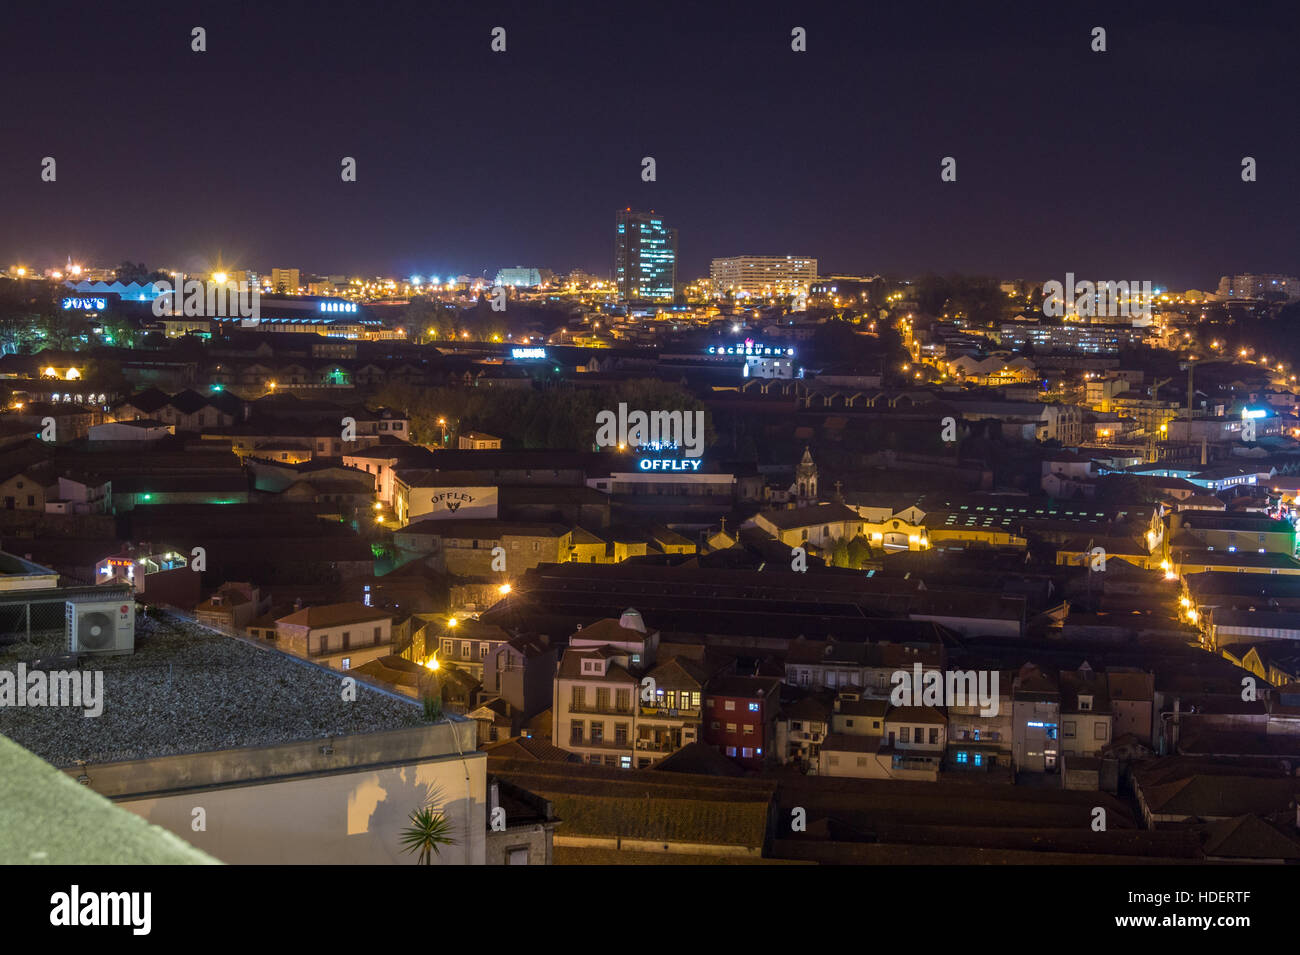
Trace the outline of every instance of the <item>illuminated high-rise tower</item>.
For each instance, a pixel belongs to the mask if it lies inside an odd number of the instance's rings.
[[[630,208],[617,212],[616,225],[614,279],[621,300],[671,300],[674,295],[676,280],[677,230],[666,227],[662,219],[653,213],[633,212]]]

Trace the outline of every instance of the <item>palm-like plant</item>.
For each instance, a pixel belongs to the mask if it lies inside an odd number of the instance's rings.
[[[419,852],[417,864],[430,865],[432,855],[440,854],[441,847],[455,845],[456,841],[451,835],[452,825],[441,809],[435,809],[433,799],[429,803],[410,814],[411,825],[402,831],[401,840],[405,852]]]

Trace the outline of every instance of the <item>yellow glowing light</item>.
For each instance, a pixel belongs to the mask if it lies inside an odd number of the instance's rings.
[[[459,622],[458,619],[453,616],[448,619],[447,623],[449,627],[453,627],[457,626]]]
[[[500,586],[499,589],[499,593],[504,596],[509,594],[512,590],[511,585],[507,583]]]
[[[430,658],[424,665],[430,670],[435,671],[439,669],[440,665],[435,656]]]
[[[1189,609],[1187,612],[1187,618],[1189,622],[1193,624],[1197,623],[1199,615],[1195,609]]]
[[[219,284],[224,284],[227,280],[228,276],[226,272],[214,272],[212,275],[212,279]]]
[[[1180,606],[1186,609],[1191,607],[1191,600],[1186,596],[1180,597]]]
[[[51,366],[46,368],[43,374],[47,377],[59,377],[56,369]]]
[[[79,369],[74,368],[69,368],[65,375],[65,380],[75,380],[81,377]]]

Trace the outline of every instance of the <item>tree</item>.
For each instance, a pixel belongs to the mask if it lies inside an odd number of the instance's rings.
[[[452,827],[443,810],[434,806],[439,800],[439,793],[434,791],[424,806],[411,812],[410,817],[411,825],[402,831],[401,840],[404,847],[403,852],[418,852],[417,864],[429,866],[433,855],[440,855],[441,846],[454,846],[457,842],[451,835]]]
[[[867,562],[872,559],[873,555],[872,549],[866,539],[859,533],[848,544],[849,566],[856,569],[862,569]]]

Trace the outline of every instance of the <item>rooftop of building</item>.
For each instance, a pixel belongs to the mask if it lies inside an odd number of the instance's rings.
[[[103,672],[102,715],[86,718],[81,707],[0,708],[0,731],[55,766],[70,767],[81,761],[95,763],[125,761],[283,743],[420,726],[423,722],[420,707],[358,681],[355,702],[344,701],[340,686],[343,675],[251,641],[221,635],[184,619],[154,614],[136,619],[136,652],[125,656],[82,657],[81,670]],[[30,669],[36,660],[53,658],[67,649],[62,627],[0,649],[0,668],[13,672],[20,661]]]

